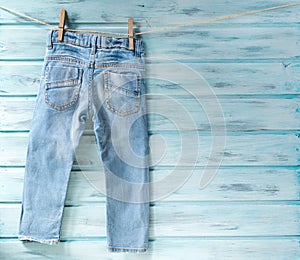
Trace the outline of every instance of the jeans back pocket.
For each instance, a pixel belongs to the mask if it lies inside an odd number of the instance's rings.
[[[82,69],[77,67],[65,66],[50,66],[46,68],[45,83],[45,101],[48,105],[56,110],[61,111],[69,108],[75,105],[78,100],[81,86],[82,76]]]
[[[125,70],[116,70],[108,70],[104,72],[104,79],[105,101],[107,109],[116,114],[122,116],[126,116],[138,112],[140,108],[141,90],[141,77],[138,72],[131,71]]]

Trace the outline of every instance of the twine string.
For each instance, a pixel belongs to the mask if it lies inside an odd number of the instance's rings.
[[[193,22],[170,26],[160,28],[146,31],[142,32],[135,33],[135,35],[141,35],[148,34],[177,29],[183,27],[193,26],[195,25],[206,24],[218,21],[240,17],[270,11],[272,11],[289,7],[300,5],[300,2],[293,2],[295,3],[290,3],[266,8],[247,11],[228,15],[225,15],[204,20],[197,21]],[[20,12],[11,9],[6,7],[0,6],[0,9],[21,17],[35,22],[47,26],[53,30],[57,29],[57,27],[38,19],[32,17]],[[122,34],[114,32],[106,32],[87,30],[83,30],[69,29],[67,28],[64,30],[73,32],[92,33],[103,34],[116,35],[120,36],[121,35],[128,36],[128,34]]]
[[[39,23],[51,28],[51,29],[55,29],[57,28],[45,22],[32,17],[25,14],[17,11],[15,10],[10,9],[6,7],[0,6],[0,10],[1,9],[8,12],[21,17],[26,19],[31,20],[37,23]]]

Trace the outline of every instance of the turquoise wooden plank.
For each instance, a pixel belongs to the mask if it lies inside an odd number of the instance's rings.
[[[206,60],[243,59],[249,60],[270,59],[284,59],[298,56],[298,49],[297,40],[299,37],[299,30],[294,27],[256,27],[250,26],[239,28],[234,27],[218,28],[202,28],[184,29],[173,32],[167,32],[161,35],[145,35],[143,38],[146,44],[146,49],[148,58],[156,59],[200,61]],[[32,60],[41,59],[44,55],[47,30],[28,26],[11,28],[10,26],[2,26],[0,34],[1,47],[0,51],[1,55],[1,60]],[[28,34],[28,38],[23,36]],[[124,28],[125,32],[128,28]]]
[[[143,2],[136,0],[132,0],[124,2],[118,1],[113,2],[119,7],[115,8],[110,1],[106,0],[100,3],[96,0],[83,1],[45,2],[41,2],[37,0],[33,0],[31,7],[22,1],[16,1],[2,0],[1,4],[7,7],[18,10],[39,19],[58,24],[59,9],[65,8],[69,11],[70,20],[74,23],[80,23],[84,22],[95,23],[106,23],[113,24],[116,22],[126,22],[128,17],[134,17],[137,21],[150,27],[157,26],[159,27],[169,25],[191,22],[214,17],[269,7],[290,3],[292,1],[286,0],[272,0],[266,1],[256,0],[249,2],[239,2],[234,0],[230,0],[225,2],[221,0],[208,1],[181,0],[167,1],[147,1]],[[296,6],[290,8],[284,9],[228,20],[218,23],[223,25],[223,23],[283,23],[298,22],[300,7]],[[19,18],[4,12],[1,10],[0,22],[5,23],[24,23],[25,21]],[[32,6],[39,6],[38,10]]]
[[[33,243],[21,243],[15,240],[7,240],[7,242],[0,242],[0,257],[7,259],[9,255],[11,260],[53,259],[67,260],[72,259],[104,259],[102,260],[121,259],[134,260],[141,259],[146,260],[159,259],[186,259],[187,255],[189,260],[199,260],[200,255],[202,260],[222,259],[239,260],[250,260],[257,259],[261,260],[278,259],[299,259],[299,255],[300,251],[298,238],[282,238],[273,239],[266,238],[256,239],[244,239],[240,238],[227,240],[221,239],[210,239],[168,238],[158,238],[150,242],[150,250],[146,253],[135,255],[133,254],[127,255],[107,253],[106,240],[88,241],[72,241],[62,242],[58,245],[53,246],[49,246]]]
[[[241,63],[210,63],[206,64],[192,63],[183,63],[182,66],[186,66],[195,72],[192,78],[182,77],[182,73],[177,73],[178,63],[152,63],[148,59],[147,70],[147,92],[150,94],[159,94],[171,96],[175,95],[188,96],[187,90],[193,93],[205,94],[203,87],[199,82],[204,80],[218,96],[223,95],[229,95],[242,94],[247,95],[294,94],[298,94],[300,90],[299,83],[300,67],[300,63]],[[39,79],[42,67],[42,62],[28,62],[0,62],[0,96],[8,95],[10,96],[17,95],[36,95],[39,85]]]
[[[38,90],[41,71],[42,67],[42,63],[24,63],[26,64],[18,63],[10,64],[5,62],[0,65],[0,95],[11,95],[15,94],[18,95],[22,94],[29,95],[36,95]]]
[[[252,168],[246,167],[242,168],[238,167],[232,168],[220,168],[212,182],[204,189],[200,191],[199,186],[201,175],[203,169],[197,169],[182,187],[176,190],[169,196],[163,199],[164,202],[171,201],[244,201],[268,201],[299,200],[299,168],[294,168],[274,167]],[[85,169],[81,171],[72,171],[67,194],[66,205],[85,205],[95,202],[102,202],[106,200],[100,189],[95,187],[94,182],[99,183],[102,179],[103,170],[100,166],[99,170]],[[1,185],[0,194],[0,202],[11,203],[20,203],[22,195],[24,169],[8,168],[0,168],[0,181]],[[157,181],[162,180],[174,172],[169,168],[155,168],[150,171],[150,177],[154,186]],[[164,193],[167,194],[167,188],[172,183],[183,184],[174,177],[169,180]],[[177,170],[183,173],[192,171],[192,168],[183,168]],[[92,179],[95,181],[90,184],[91,175],[100,177]]]
[[[199,96],[207,94],[205,86],[209,86],[218,96],[223,95],[232,95],[243,94],[247,95],[290,94],[299,94],[299,72],[300,66],[298,62],[264,63],[184,63],[170,62],[152,63],[150,58],[147,69],[148,87],[147,89],[150,94],[155,93],[169,95],[188,95],[187,90],[198,94]]]
[[[212,127],[216,131],[224,131],[224,124],[226,124],[227,131],[238,131],[271,130],[291,130],[300,128],[299,100],[299,96],[291,96],[260,97],[252,97],[250,98],[241,96],[218,98],[214,96],[195,96],[191,95],[184,97],[170,96],[158,94],[149,94],[147,103],[149,124],[149,131],[168,130],[193,130],[210,131]],[[0,115],[2,119],[0,122],[0,131],[25,131],[30,129],[33,111],[35,104],[35,98],[10,98],[0,97]],[[282,116],[278,121],[278,115]],[[173,112],[176,109],[177,113]]]
[[[252,133],[234,134],[227,134],[226,139],[227,144],[224,150],[222,165],[227,166],[298,166],[299,162],[299,137],[297,132],[280,133],[256,134]],[[200,144],[198,157],[196,156],[197,150],[195,145],[198,141],[197,133],[190,131],[178,133],[166,131],[154,133],[150,136],[151,158],[151,166],[171,166],[175,165],[180,166],[205,166],[208,162],[212,145],[212,137],[208,135],[199,135]],[[27,147],[28,133],[2,133],[0,136],[1,149],[0,150],[0,166],[24,166]],[[98,166],[102,164],[99,160],[94,136],[86,135],[81,138],[81,141],[76,156],[79,166]],[[210,158],[212,166],[219,166],[218,162],[213,163],[217,158]],[[220,135],[220,142],[222,142],[225,136]],[[222,147],[219,147],[219,151],[223,152]],[[184,140],[181,144],[181,136]],[[194,150],[189,148],[194,146]]]
[[[160,259],[186,259],[187,254],[190,260],[198,260],[201,254],[201,260],[223,259],[238,260],[248,260],[257,259],[261,260],[278,259],[297,259],[299,254],[299,239],[295,238],[289,239],[250,239],[233,239],[229,240],[217,239],[190,239],[186,238],[174,239],[164,239],[160,238],[150,242],[150,250],[146,253],[136,255],[132,254],[128,255],[124,255],[108,253],[106,247],[106,243],[104,240],[96,241],[72,241],[62,242],[58,245],[54,246],[48,246],[32,243],[20,243],[14,240],[9,240],[3,243],[0,242],[0,256],[6,257],[11,254],[12,258],[9,259],[43,259],[41,258],[53,259],[58,258],[62,260],[77,259],[94,259],[99,258],[104,260],[113,259],[126,259],[134,260],[141,259],[145,260]]]
[[[237,236],[279,236],[283,235],[290,236],[299,236],[299,221],[297,218],[300,213],[300,207],[296,204],[246,203],[245,202],[235,203],[214,202],[202,203],[175,202],[165,203],[157,203],[151,208],[150,221],[150,238],[161,237],[203,237],[210,236],[214,237]],[[86,238],[99,238],[105,236],[105,203],[95,203],[87,206],[69,207],[65,207],[61,236],[62,239]],[[20,204],[0,204],[1,215],[0,216],[0,237],[7,238],[17,238],[20,209]]]

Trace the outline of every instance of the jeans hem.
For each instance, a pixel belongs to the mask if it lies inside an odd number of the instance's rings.
[[[114,253],[118,252],[131,253],[142,253],[146,252],[148,248],[126,248],[112,247],[108,247],[108,251],[111,252],[116,252]]]
[[[59,243],[59,239],[41,239],[29,236],[26,236],[20,235],[19,234],[18,239],[21,241],[37,242],[39,243],[51,245],[54,245]]]

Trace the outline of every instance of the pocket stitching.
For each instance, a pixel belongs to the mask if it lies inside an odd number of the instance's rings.
[[[63,81],[45,82],[45,93],[44,95],[45,99],[45,103],[49,105],[52,108],[58,111],[66,110],[66,109],[70,108],[75,105],[78,100],[81,87],[82,76],[83,70],[80,68],[75,68],[79,70],[78,71],[77,75],[77,79],[69,79],[65,81]],[[62,105],[58,105],[51,101],[47,92],[47,90],[55,89],[60,88],[71,88],[69,87],[74,87],[73,93],[73,97],[71,101],[67,103]],[[47,71],[49,74],[50,67],[48,67]],[[47,77],[45,80],[49,79]]]
[[[49,73],[51,68],[66,68],[63,66],[48,66],[46,67],[45,78],[45,82],[48,84],[53,84],[53,85],[61,83],[65,81],[66,80],[62,80],[54,81],[49,80]],[[69,77],[67,81],[77,81],[80,75],[80,70],[81,70],[83,69],[76,67],[70,66],[68,67],[77,69],[77,72],[75,77]]]
[[[141,76],[136,73],[131,73],[136,76],[136,89],[139,91],[134,91],[120,87],[116,86],[112,84],[109,84],[108,79],[109,81],[109,75],[110,71],[106,71],[105,73],[104,71],[104,84],[105,94],[106,100],[105,98],[106,107],[112,112],[116,114],[121,116],[125,116],[136,113],[138,112],[140,108],[140,104],[141,100],[140,101],[141,92],[140,94],[141,88]],[[111,101],[110,89],[114,89],[114,91],[116,91],[120,93],[131,94],[135,99],[135,106],[130,110],[126,110],[125,112],[121,112],[117,109],[112,106],[111,107],[110,99]]]
[[[45,83],[46,89],[52,89],[66,87],[73,87],[71,86],[79,84],[78,79],[69,79],[65,81],[46,82]]]

